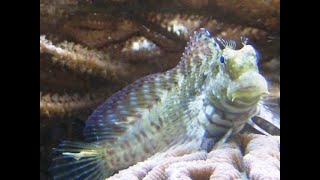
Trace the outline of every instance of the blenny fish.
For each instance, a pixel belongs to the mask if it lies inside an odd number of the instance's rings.
[[[190,39],[179,63],[176,67],[163,73],[153,74],[140,79],[116,93],[94,111],[87,121],[84,131],[85,143],[79,142],[62,142],[56,150],[59,155],[54,159],[51,169],[54,179],[105,179],[117,171],[144,160],[159,152],[182,145],[189,148],[200,149],[204,136],[219,137],[219,141],[215,144],[223,143],[232,135],[237,134],[248,121],[258,128],[250,119],[254,116],[261,115],[268,118],[271,123],[280,128],[279,122],[275,120],[271,112],[263,104],[262,97],[268,94],[268,82],[258,71],[258,53],[252,46],[247,44],[246,38],[242,40],[243,48],[235,50],[235,43],[214,38],[206,29],[200,28]],[[220,48],[221,43],[224,49]]]

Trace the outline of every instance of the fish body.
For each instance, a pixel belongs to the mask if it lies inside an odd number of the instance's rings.
[[[259,74],[257,66],[257,55],[255,50],[252,46],[244,44],[242,49],[236,50],[224,42],[225,49],[221,50],[220,46],[207,30],[202,28],[191,37],[179,64],[174,68],[165,72],[147,76],[126,87],[115,94],[95,110],[86,122],[84,133],[86,143],[63,142],[56,150],[61,153],[53,162],[52,172],[56,179],[104,179],[116,171],[127,167],[148,158],[157,153],[182,145],[196,150],[200,148],[203,137],[206,133],[213,137],[221,137],[226,134],[230,135],[239,132],[248,120],[256,114],[261,95],[267,94],[267,81]]]

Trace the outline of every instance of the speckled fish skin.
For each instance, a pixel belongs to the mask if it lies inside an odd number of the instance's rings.
[[[267,92],[267,81],[258,73],[256,52],[252,46],[246,44],[241,50],[235,50],[226,44],[224,51],[206,29],[199,29],[190,39],[179,64],[174,68],[166,72],[150,75],[138,80],[115,94],[99,107],[95,111],[88,119],[84,131],[85,138],[89,145],[64,145],[70,148],[62,149],[63,154],[76,160],[72,165],[76,165],[78,159],[89,157],[94,157],[100,164],[98,170],[87,170],[83,167],[84,172],[76,177],[80,178],[101,179],[112,174],[116,170],[122,169],[148,158],[157,153],[182,144],[196,150],[200,148],[202,139],[206,131],[213,137],[220,137],[228,131],[232,130],[231,134],[236,133],[241,130],[246,121],[254,115],[261,96]],[[56,179],[75,177],[66,171],[63,175],[56,175]],[[99,172],[103,170],[108,173]]]
[[[85,134],[87,140],[97,142],[106,146],[109,152],[105,156],[110,157],[108,160],[108,167],[115,169],[119,169],[124,168],[137,162],[142,161],[158,152],[165,150],[166,148],[185,143],[185,145],[194,146],[194,148],[198,148],[204,132],[203,126],[200,126],[197,117],[199,113],[201,104],[197,105],[201,101],[203,89],[204,78],[201,74],[209,70],[212,62],[217,60],[212,58],[217,58],[222,52],[214,40],[207,31],[203,29],[196,33],[190,40],[181,61],[177,67],[166,72],[148,76],[135,82],[114,95],[95,111],[86,123]],[[113,135],[103,134],[111,129]],[[117,127],[119,132],[114,132]]]

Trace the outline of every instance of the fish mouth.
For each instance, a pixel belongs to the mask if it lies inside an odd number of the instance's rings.
[[[264,77],[257,72],[247,72],[242,75],[236,80],[232,82],[229,86],[227,90],[227,95],[231,102],[240,102],[243,104],[250,104],[257,103],[260,99],[260,97],[266,94],[269,94],[268,90],[268,86],[267,82]]]

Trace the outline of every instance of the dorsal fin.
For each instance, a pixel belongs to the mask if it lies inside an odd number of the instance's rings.
[[[217,56],[217,55],[221,49],[220,50],[219,44],[218,44],[207,30],[203,28],[202,28],[197,31],[195,31],[193,36],[191,36],[189,42],[188,42],[184,52],[182,55],[181,60],[178,67],[184,68],[188,70],[192,70],[192,67],[197,67],[200,65],[207,65],[207,63],[212,63],[212,57]]]
[[[189,41],[182,56],[181,61],[177,67],[179,73],[183,74],[183,80],[181,85],[182,89],[189,91],[200,91],[203,84],[206,76],[212,73],[212,65],[218,62],[222,53],[219,45],[218,44],[206,29],[202,28],[200,30],[196,31]],[[198,92],[188,92],[193,94]]]
[[[162,74],[155,74],[147,76],[141,79],[136,81],[132,84],[119,91],[112,96],[104,103],[95,110],[86,122],[86,126],[84,130],[84,136],[87,142],[94,142],[108,140],[109,143],[115,140],[115,138],[124,133],[129,126],[134,124],[137,119],[138,121],[141,117],[141,114],[144,109],[149,109],[160,100],[162,93],[167,90],[171,88],[174,83],[174,79],[170,79],[170,75],[167,73]]]

